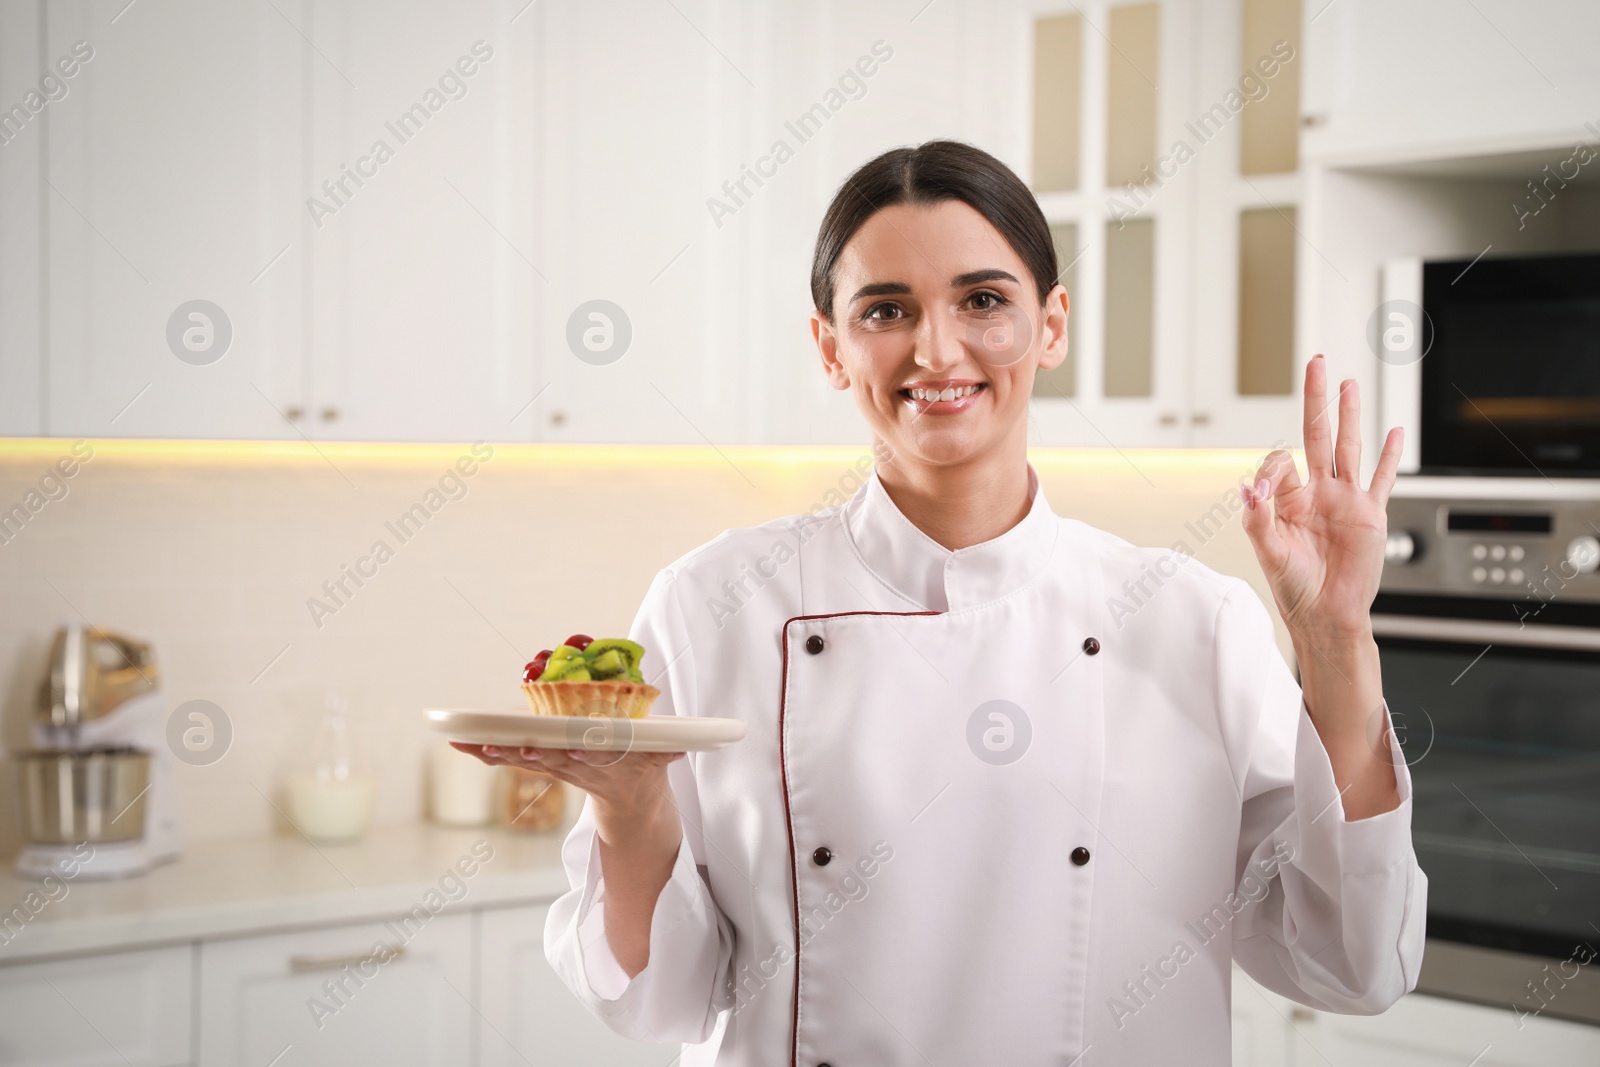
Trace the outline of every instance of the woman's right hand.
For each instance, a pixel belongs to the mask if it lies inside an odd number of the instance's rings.
[[[451,746],[490,765],[503,765],[541,772],[586,791],[594,801],[596,818],[602,829],[602,838],[609,842],[613,836],[604,832],[607,822],[649,820],[668,810],[676,817],[667,775],[667,765],[684,757],[684,753],[629,752],[622,754],[600,750],[542,748],[470,744],[452,741]]]
[[[591,797],[599,840],[602,872],[606,884],[605,929],[612,954],[631,979],[648,964],[651,924],[656,901],[670,878],[682,841],[682,826],[668,779],[668,766],[685,753],[615,753],[597,750],[521,748],[451,742],[452,746],[491,765],[504,765],[539,771],[584,790]]]

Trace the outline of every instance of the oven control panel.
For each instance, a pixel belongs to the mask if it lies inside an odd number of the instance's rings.
[[[1600,484],[1586,479],[1553,484],[1537,479],[1537,488],[1554,491],[1542,496],[1529,492],[1532,480],[1428,478],[1400,479],[1389,501],[1387,539],[1381,589],[1385,592],[1600,602]],[[1515,490],[1496,495],[1460,493],[1470,483],[1476,488]]]

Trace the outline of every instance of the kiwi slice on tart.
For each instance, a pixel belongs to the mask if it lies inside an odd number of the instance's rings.
[[[540,670],[527,672],[526,679],[547,682],[625,681],[642,684],[644,680],[638,668],[645,650],[638,643],[625,639],[610,639],[592,640],[586,637],[580,637],[558,646],[546,656]]]
[[[585,654],[592,658],[598,657],[610,652],[616,652],[629,667],[638,667],[644,653],[643,647],[637,643],[627,639],[601,639],[593,641],[585,650]]]

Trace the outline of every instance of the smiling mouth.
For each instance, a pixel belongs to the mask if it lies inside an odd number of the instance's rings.
[[[957,387],[947,387],[941,390],[922,388],[904,388],[897,391],[903,398],[921,406],[942,403],[952,404],[956,401],[975,396],[987,387],[986,383],[976,383]]]

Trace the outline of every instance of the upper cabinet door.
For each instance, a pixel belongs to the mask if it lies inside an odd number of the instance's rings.
[[[1300,0],[1205,0],[1198,38],[1199,86],[1185,138],[1196,146],[1196,180],[1193,361],[1189,444],[1204,447],[1246,447],[1261,451],[1300,444],[1301,369],[1316,342],[1304,336],[1297,308],[1304,303],[1301,262],[1321,254],[1305,240],[1299,152],[1301,83],[1307,59],[1302,40]]]
[[[301,258],[293,253],[301,192],[300,135],[305,99],[301,76],[304,42],[273,6],[239,0],[208,3],[147,4],[123,8],[74,2],[48,5],[44,55],[75,70],[28,136],[47,136],[40,177],[46,226],[46,331],[40,342],[48,356],[44,431],[55,435],[291,437],[295,432],[280,413],[300,400]]]
[[[1043,445],[1181,446],[1188,432],[1188,376],[1191,353],[1194,170],[1190,151],[1177,149],[1192,111],[1197,4],[1191,0],[1144,0],[1102,3],[1039,5],[1032,27],[1032,160],[1027,175],[1052,226],[1063,283],[1071,301],[1068,360],[1060,368],[1040,373],[1035,380],[1032,441]]]
[[[68,95],[52,104],[44,179],[48,232],[47,433],[163,437],[340,438],[378,440],[531,439],[540,300],[539,66],[537,21],[509,1],[416,6],[403,10],[375,2],[221,3],[137,6],[120,12],[81,4],[51,5],[48,54],[79,57]]]
[[[0,435],[34,436],[44,432],[46,419],[43,407],[46,365],[42,357],[44,280],[39,269],[48,232],[43,216],[44,192],[49,191],[39,179],[45,143],[42,122],[36,120],[51,105],[48,94],[60,97],[66,84],[63,72],[80,68],[76,57],[67,57],[59,71],[51,60],[41,58],[42,25],[46,14],[40,5],[29,4],[4,7],[0,27],[0,101],[20,101],[21,115],[13,109],[0,116],[0,383]]]
[[[1353,164],[1446,156],[1462,156],[1560,144],[1574,136],[1592,142],[1584,123],[1596,121],[1600,92],[1600,67],[1593,50],[1600,37],[1600,7],[1591,0],[1547,0],[1533,5],[1522,0],[1409,0],[1405,4],[1381,0],[1305,0],[1306,79],[1304,150],[1310,159]]]
[[[867,432],[850,396],[828,387],[812,336],[809,272],[818,225],[839,184],[857,167],[890,148],[941,137],[970,140],[1020,168],[1026,161],[1023,119],[1011,105],[1025,80],[1014,59],[1028,44],[1022,10],[959,0],[918,9],[883,2],[752,5],[713,0],[649,7],[605,1],[535,9],[545,32],[545,177],[547,272],[539,432],[545,439],[707,442],[866,442]]]
[[[741,373],[752,377],[764,415],[757,440],[864,444],[870,439],[852,396],[828,385],[809,323],[813,308],[810,272],[819,225],[838,188],[853,171],[887,150],[943,138],[973,143],[1025,174],[1028,154],[1026,99],[1030,17],[1021,5],[960,0],[905,4],[828,0],[819,3],[763,5],[751,28],[765,59],[751,75],[758,87],[751,119],[720,161],[716,182],[737,181],[750,167],[772,172],[763,184],[745,183],[736,214],[724,217],[718,239],[736,241],[748,271],[731,281],[745,310],[737,359]]]
[[[1300,330],[1298,261],[1309,252],[1296,222],[1301,194],[1299,155],[1300,18],[1297,0],[1139,0],[1123,3],[1040,9],[1033,26],[1033,184],[1052,227],[1073,311],[1069,330],[1072,352],[1064,366],[1038,374],[1034,389],[1035,440],[1046,445],[1269,447],[1296,439]]]
[[[582,4],[537,5],[526,17],[542,26],[543,48],[530,60],[544,105],[538,150],[544,162],[538,188],[531,191],[542,211],[543,247],[531,293],[541,305],[539,399],[532,410],[539,438],[562,441],[726,442],[747,439],[760,421],[748,388],[750,368],[766,356],[758,347],[736,350],[749,284],[740,272],[740,248],[707,205],[727,176],[720,165],[737,149],[758,88],[772,74],[748,34],[748,13],[737,5],[699,2],[641,5],[623,0],[600,0]]]
[[[521,2],[485,0],[402,6],[379,0],[312,0],[303,7],[304,61],[312,108],[306,114],[303,190],[295,203],[294,253],[308,266],[306,433],[311,437],[362,440],[530,440],[541,300],[550,268],[541,246],[539,147],[542,48],[538,16]]]

